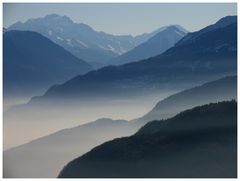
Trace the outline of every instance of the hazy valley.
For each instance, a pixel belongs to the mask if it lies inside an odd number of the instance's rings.
[[[237,38],[237,16],[223,16],[212,24],[207,23],[198,30],[192,31],[177,22],[167,24],[142,34],[134,35],[117,35],[100,31],[83,22],[78,22],[66,15],[55,13],[12,23],[3,29],[3,166],[3,178],[164,178],[235,178],[237,174]]]

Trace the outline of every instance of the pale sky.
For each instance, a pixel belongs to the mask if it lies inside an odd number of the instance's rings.
[[[163,26],[171,24],[178,24],[190,31],[195,31],[215,22],[221,18],[228,15],[237,15],[237,3],[153,3],[150,4],[146,3],[99,3],[34,3],[4,3],[3,8],[3,24],[5,28],[18,21],[24,22],[28,19],[32,18],[43,17],[48,14],[55,13],[61,15],[65,15],[71,18],[75,22],[79,23],[81,22],[89,25],[96,30],[108,33],[121,35],[128,34],[136,35],[152,31]]]

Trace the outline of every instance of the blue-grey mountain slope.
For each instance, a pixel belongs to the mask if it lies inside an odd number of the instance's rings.
[[[12,96],[28,94],[32,96],[37,95],[37,93],[41,92],[46,89],[53,84],[61,83],[77,75],[85,73],[93,69],[90,65],[74,56],[63,48],[53,42],[40,34],[35,32],[25,31],[13,31],[6,31],[3,36],[3,69],[4,95],[8,95]]]
[[[54,99],[76,98],[80,99],[84,97],[92,97],[90,98],[101,97],[134,96],[154,92],[165,89],[181,89],[204,82],[222,77],[226,75],[232,75],[236,74],[237,58],[237,26],[236,17],[225,17],[217,22],[217,23],[194,33],[190,33],[174,46],[161,55],[144,60],[119,66],[110,66],[94,71],[92,71],[84,75],[77,76],[63,84],[54,86],[47,91],[43,97],[36,98],[31,102],[55,98]],[[228,19],[234,19],[233,23]]]
[[[91,63],[97,67],[103,66],[105,64],[111,59],[121,54],[126,52],[145,41],[156,34],[160,29],[150,33],[148,33],[134,37],[130,35],[113,35],[102,32],[96,31],[88,25],[83,23],[77,23],[73,22],[70,18],[66,16],[62,16],[55,14],[51,14],[41,18],[30,19],[24,23],[18,22],[12,25],[7,29],[12,30],[26,30],[35,31],[45,36],[63,47],[77,57]]]
[[[151,38],[148,41],[144,42],[133,49],[111,60],[111,63],[119,65],[120,64],[128,63],[145,59],[158,55],[162,53],[168,49],[172,47],[181,39],[187,34],[187,31],[182,28],[181,26],[173,25],[167,27],[163,30],[159,32]]]
[[[231,77],[226,77],[210,82],[208,82],[202,85],[188,89],[172,95],[158,102],[154,108],[149,112],[142,117],[131,121],[134,122],[132,123],[143,125],[150,120],[160,119],[158,118],[164,119],[169,118],[176,115],[176,113],[198,106],[212,102],[216,102],[221,101],[230,100],[232,99],[237,100],[237,76],[229,76]]]

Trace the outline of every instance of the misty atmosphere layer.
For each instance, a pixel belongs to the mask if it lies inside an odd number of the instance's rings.
[[[68,161],[73,159],[78,156],[93,148],[94,146],[117,137],[127,136],[133,134],[146,123],[150,120],[163,119],[168,118],[184,110],[197,106],[211,102],[217,102],[221,100],[229,100],[236,99],[237,95],[236,89],[237,81],[237,76],[223,78],[215,81],[214,81],[189,89],[180,92],[172,95],[158,102],[153,109],[143,116],[129,121],[123,120],[114,120],[105,118],[96,120],[96,121],[74,127],[69,129],[65,129],[33,141],[18,147],[5,151],[3,159],[4,159],[6,164],[4,173],[10,177],[41,177],[42,173],[38,173],[40,169],[46,176],[53,177],[57,175],[62,168],[62,165],[66,165]],[[6,172],[15,173],[13,176]],[[24,162],[25,167],[21,167]],[[33,163],[37,161],[38,165]],[[222,89],[226,89],[223,93]],[[188,101],[184,103],[187,98]],[[46,168],[46,161],[48,165]],[[172,110],[170,112],[166,110]]]
[[[3,166],[3,178],[169,178],[237,178],[237,172],[237,64],[237,16],[231,16],[227,14],[212,24],[208,24],[197,31],[192,32],[177,22],[167,24],[152,31],[135,36],[127,35],[114,35],[97,30],[85,23],[77,23],[66,15],[49,14],[35,18],[30,17],[26,22],[17,22],[3,29]]]

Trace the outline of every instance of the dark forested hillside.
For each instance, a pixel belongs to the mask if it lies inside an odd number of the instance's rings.
[[[61,172],[59,177],[122,177],[148,177],[173,178],[177,177],[184,178],[184,177],[191,178],[231,178],[237,176],[237,103],[234,101],[210,104],[198,107],[183,112],[170,119],[150,122],[138,131],[135,135],[128,137],[116,139],[105,143],[93,149],[84,155],[70,162]]]

